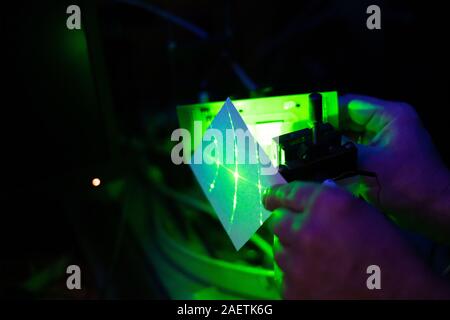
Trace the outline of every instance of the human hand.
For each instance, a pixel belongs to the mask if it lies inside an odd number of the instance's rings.
[[[380,186],[380,192],[369,186],[364,198],[389,214],[402,225],[429,235],[437,239],[448,239],[450,227],[450,198],[447,194],[450,181],[450,175],[441,160],[428,134],[413,108],[406,103],[391,102],[365,96],[347,95],[340,98],[341,109],[347,116],[343,123],[344,130],[355,141],[359,142],[358,151],[359,169],[376,172]]]
[[[285,185],[275,186],[264,194],[263,203],[268,210],[274,210],[274,232],[278,236],[281,246],[275,250],[275,259],[283,273],[283,297],[287,299],[345,299],[356,298],[360,299],[377,298],[438,298],[449,297],[449,292],[415,255],[411,248],[406,244],[393,225],[377,210],[339,187],[330,187],[312,183],[293,182]],[[368,276],[366,269],[373,264],[379,266],[381,271],[381,290],[369,290],[366,284]]]

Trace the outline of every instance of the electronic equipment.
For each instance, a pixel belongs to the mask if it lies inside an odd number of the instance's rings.
[[[308,128],[313,128],[314,124],[311,113],[309,93],[292,95],[279,96],[237,100],[231,99],[249,130],[259,144],[272,161],[273,165],[278,166],[283,163],[283,156],[280,151],[274,138]],[[202,135],[204,134],[214,118],[223,106],[225,101],[223,101],[178,106],[177,111],[180,124],[180,128],[186,129],[192,133],[194,132],[194,122],[201,122],[202,126]],[[329,92],[320,92],[322,100],[322,122],[329,123],[335,128],[339,129],[340,118],[337,92],[333,91]],[[193,146],[192,153],[195,151],[198,141],[195,141],[194,134],[192,134],[191,146]]]
[[[342,143],[342,136],[336,128],[328,122],[323,122],[323,99],[321,93],[313,93],[309,95],[309,109],[310,120],[313,124],[311,128],[306,128],[277,137],[278,145],[279,159],[283,159],[279,166],[279,171],[284,178],[288,181],[298,180],[322,182],[327,179],[332,179],[339,178],[350,173],[356,173],[357,169],[357,147],[351,142]]]

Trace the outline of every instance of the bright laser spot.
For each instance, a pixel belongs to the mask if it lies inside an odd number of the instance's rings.
[[[93,181],[91,182],[94,187],[97,187],[101,184],[101,180],[99,178],[95,178],[91,180]]]

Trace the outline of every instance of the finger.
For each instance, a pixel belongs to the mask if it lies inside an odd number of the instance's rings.
[[[297,212],[303,212],[312,194],[320,188],[320,185],[316,183],[295,181],[288,184],[273,186],[265,191],[262,200],[264,205],[267,210],[272,211],[281,207]]]
[[[361,133],[376,133],[383,129],[392,119],[395,111],[394,108],[390,108],[390,103],[382,100],[370,97],[357,95],[346,95],[339,98],[340,111],[343,117],[342,124],[342,129],[350,132]]]
[[[287,247],[291,246],[294,241],[295,236],[293,227],[295,219],[298,215],[291,211],[287,209],[283,208],[279,208],[274,211],[272,217],[273,229],[274,233],[277,237],[282,246]]]

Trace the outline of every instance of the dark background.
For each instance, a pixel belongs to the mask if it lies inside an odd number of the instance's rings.
[[[448,145],[448,36],[446,17],[442,2],[378,1],[248,1],[219,0],[163,1],[147,0],[148,8],[112,1],[39,1],[2,4],[2,89],[3,193],[0,228],[1,237],[0,292],[4,297],[66,297],[62,275],[57,264],[89,262],[90,267],[86,276],[88,289],[76,297],[102,297],[101,278],[113,277],[115,290],[111,297],[164,297],[156,279],[141,280],[149,271],[140,267],[145,259],[131,240],[124,236],[128,255],[121,256],[116,277],[104,267],[117,258],[114,242],[121,230],[121,204],[94,190],[89,182],[97,176],[108,182],[130,176],[139,182],[143,165],[159,164],[172,187],[177,188],[183,179],[193,179],[187,170],[172,171],[167,152],[168,135],[177,125],[175,107],[179,104],[198,102],[201,95],[207,94],[212,101],[228,97],[241,98],[331,90],[365,94],[387,99],[409,102],[417,109],[447,165],[450,160]],[[82,11],[82,31],[66,30],[66,7],[71,4],[79,4]],[[366,29],[366,7],[375,3],[381,7],[382,30]],[[35,286],[33,290],[23,285],[37,270],[50,270],[45,284]],[[205,32],[197,34],[176,24],[181,17]],[[117,274],[126,274],[127,281],[122,281]],[[242,71],[251,81],[243,81]],[[97,234],[93,239],[85,235]]]

